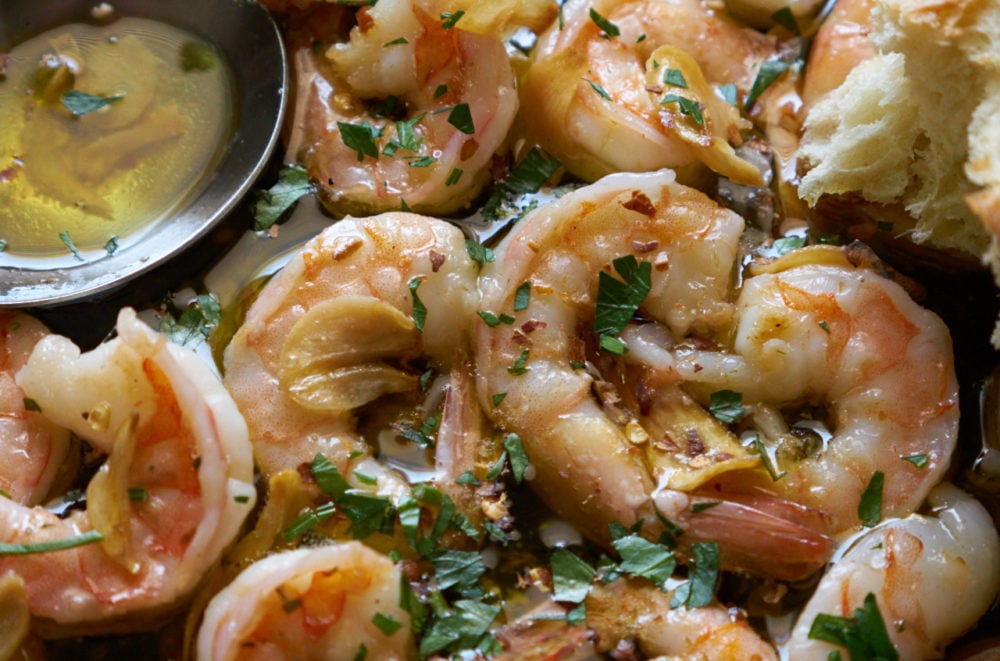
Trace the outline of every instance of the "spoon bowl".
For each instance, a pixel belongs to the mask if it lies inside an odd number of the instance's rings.
[[[73,23],[107,24],[124,16],[150,19],[178,28],[215,46],[228,68],[232,79],[232,129],[211,166],[202,172],[195,186],[172,211],[149,223],[147,232],[137,232],[135,241],[68,266],[65,259],[51,259],[41,256],[19,261],[9,252],[0,252],[0,308],[57,306],[107,294],[184,251],[216,225],[244,198],[268,161],[277,141],[286,103],[288,66],[280,33],[267,10],[252,0],[115,0],[112,4],[74,0],[0,0],[0,53],[9,52],[15,45],[49,30]],[[9,158],[8,149],[18,147],[0,144],[0,157]],[[5,218],[0,208],[0,239],[4,238]]]

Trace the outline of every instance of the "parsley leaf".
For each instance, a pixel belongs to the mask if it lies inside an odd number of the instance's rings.
[[[608,101],[613,101],[613,100],[609,93],[600,85],[588,79],[583,79],[588,83],[592,89],[596,92],[604,99]]]
[[[471,135],[475,133],[475,129],[470,108],[468,103],[460,103],[453,107],[450,112],[447,119],[447,122],[463,133]]]
[[[427,314],[427,308],[417,294],[417,290],[422,281],[422,277],[414,277],[407,284],[413,300],[413,317],[416,328],[419,332],[423,332]]]
[[[442,591],[454,586],[465,587],[472,587],[485,572],[486,568],[480,553],[475,551],[457,551],[449,550],[444,551],[432,558],[432,563],[435,569],[435,574],[438,586]]]
[[[890,639],[873,593],[868,593],[864,599],[863,607],[855,610],[852,618],[848,618],[825,614],[818,614],[810,627],[809,638],[820,640],[847,648],[851,659],[871,659],[875,661],[895,661],[900,658]]]
[[[72,239],[68,231],[63,231],[58,234],[61,241],[78,261],[85,261]]]
[[[676,591],[671,602],[671,607],[675,608],[683,605],[690,609],[709,605],[712,601],[719,571],[719,547],[717,542],[707,542],[692,544],[692,560],[689,569],[689,576],[688,581],[680,586]]]
[[[525,472],[530,464],[530,461],[524,449],[521,439],[517,434],[511,433],[506,436],[503,442],[503,446],[507,453],[512,473],[516,483],[520,484],[523,480]]]
[[[674,94],[666,94],[661,101],[661,104],[677,103],[682,114],[689,116],[698,126],[704,126],[704,119],[700,106],[698,102],[688,98]]]
[[[459,600],[454,603],[451,611],[435,621],[420,642],[419,653],[423,659],[439,652],[449,650],[459,650],[475,646],[501,611],[501,607],[471,600]]]
[[[609,37],[615,37],[620,36],[620,30],[616,25],[604,17],[592,8],[589,11],[590,19]]]
[[[268,190],[256,192],[256,198],[252,208],[254,219],[254,230],[259,231],[265,231],[278,221],[284,212],[290,208],[302,197],[311,193],[313,189],[307,171],[299,165],[291,165],[281,169],[277,183]]]
[[[858,507],[858,516],[862,523],[866,527],[872,527],[878,524],[881,519],[881,513],[883,489],[884,485],[884,473],[881,471],[876,471],[872,476],[868,485],[862,494]]]
[[[515,312],[525,310],[529,306],[531,293],[531,281],[525,281],[518,286],[515,294],[513,307]]]
[[[677,87],[686,89],[688,86],[685,78],[683,74],[680,70],[671,68],[666,68],[663,79],[665,83]]]
[[[663,545],[653,543],[635,534],[629,534],[613,541],[613,545],[623,559],[618,570],[631,575],[645,578],[662,587],[666,580],[671,577],[676,567],[676,561],[671,551]]]
[[[488,264],[494,260],[496,256],[490,248],[488,248],[474,239],[465,239],[465,248],[469,254],[469,258],[481,266],[484,264]]]
[[[217,299],[211,294],[201,294],[176,317],[167,312],[160,321],[159,329],[169,340],[181,346],[193,346],[207,339],[214,328],[218,326],[221,320],[221,307]]]
[[[762,63],[749,92],[745,104],[745,110],[751,109],[753,105],[761,94],[782,74],[790,67],[790,63],[780,60],[771,60]]]
[[[77,118],[105,107],[124,98],[122,95],[107,97],[97,96],[76,90],[70,90],[63,93],[61,100],[64,107]]]
[[[731,390],[722,390],[714,392],[710,395],[709,411],[715,418],[724,423],[734,423],[743,418],[747,412],[742,403],[742,394]]]
[[[647,262],[638,262],[633,255],[626,255],[613,260],[614,270],[623,278],[624,282],[618,280],[604,272],[600,271],[595,326],[595,333],[613,335],[622,331],[639,307],[651,288],[651,264]]]
[[[772,462],[765,446],[758,436],[755,436],[753,442],[755,450],[759,455],[765,468],[773,481],[777,481],[784,477],[787,473],[786,471],[782,471],[779,473]]]
[[[923,468],[927,466],[929,459],[928,455],[925,453],[918,453],[900,457],[905,461],[909,462],[918,468]]]
[[[556,601],[575,603],[583,602],[590,590],[591,583],[596,575],[596,570],[568,549],[560,548],[553,552],[550,558],[550,564]]]
[[[374,139],[382,135],[382,130],[375,127],[366,121],[356,124],[338,121],[337,125],[343,142],[347,147],[356,151],[358,156],[357,160],[361,163],[366,155],[376,159],[379,155],[379,151]]]
[[[450,12],[444,12],[439,16],[442,20],[441,27],[446,30],[452,29],[465,14],[464,10],[459,9],[458,11],[452,13]]]
[[[517,163],[503,180],[497,184],[482,210],[483,216],[488,219],[496,219],[501,206],[511,198],[518,194],[536,193],[546,181],[555,174],[562,165],[559,160],[547,154],[535,145],[521,161]]]

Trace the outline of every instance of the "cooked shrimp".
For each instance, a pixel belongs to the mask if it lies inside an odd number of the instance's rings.
[[[352,17],[344,7],[320,7],[299,18],[289,32],[297,85],[287,157],[303,164],[321,188],[321,200],[335,213],[366,214],[404,209],[440,214],[456,211],[477,195],[489,178],[489,164],[505,140],[518,106],[513,71],[499,36],[465,30],[460,16],[454,26],[426,3],[409,0],[384,0],[357,10],[356,22],[347,41],[340,41]],[[317,43],[330,47],[317,50]]]
[[[613,175],[568,195],[528,216],[497,249],[497,259],[482,272],[483,308],[515,316],[514,323],[477,327],[477,362],[481,397],[487,411],[501,427],[519,434],[537,473],[530,486],[562,517],[578,525],[590,538],[606,543],[610,522],[629,525],[642,520],[646,534],[658,535],[664,525],[656,510],[687,530],[681,542],[719,541],[727,565],[785,576],[801,576],[821,567],[831,546],[818,517],[790,503],[761,499],[750,504],[729,500],[694,515],[690,507],[700,500],[693,492],[718,473],[758,465],[759,459],[679,388],[678,379],[668,376],[671,343],[690,337],[711,338],[726,332],[735,312],[730,298],[743,220],[692,189],[676,184],[671,173]],[[593,342],[579,337],[580,331],[594,324],[600,282],[614,259],[629,255],[651,263],[651,288],[642,305],[644,325],[626,331],[628,350],[621,366],[606,352],[593,353]],[[530,284],[530,304],[518,312],[513,303],[526,282]],[[599,377],[580,367],[588,360],[603,368]],[[505,395],[497,407],[485,406],[499,392]]]
[[[597,635],[596,645],[599,651],[606,652],[614,648],[618,641],[628,638],[634,639],[645,658],[664,657],[696,660],[700,659],[757,661],[778,660],[777,653],[749,624],[737,609],[728,609],[718,603],[693,609],[671,607],[672,594],[646,582],[619,579],[607,585],[594,584],[586,600],[587,624]]]
[[[470,356],[469,318],[474,312],[476,265],[469,257],[461,231],[446,222],[406,213],[392,213],[370,218],[341,220],[308,243],[262,291],[225,353],[225,383],[246,417],[258,464],[265,476],[309,461],[320,452],[343,471],[352,453],[371,453],[356,429],[354,411],[386,394],[419,392],[417,361],[427,361],[437,373],[446,375]],[[427,308],[422,330],[418,325],[417,300]]]
[[[212,599],[198,635],[197,652],[199,660],[298,658],[329,659],[371,658],[386,659],[413,659],[417,656],[408,613],[400,604],[401,574],[389,559],[358,542],[345,542],[272,555],[252,565]]]
[[[15,375],[26,362],[35,344],[49,333],[48,329],[40,322],[25,313],[0,313],[0,491],[3,496],[23,504],[32,505],[42,501],[67,462],[70,446],[69,431],[53,424],[36,410],[15,382]]]
[[[252,456],[244,422],[233,402],[209,367],[194,353],[171,344],[138,320],[133,310],[125,309],[118,315],[117,338],[84,355],[67,339],[52,335],[40,341],[17,378],[26,395],[37,401],[44,415],[69,428],[110,457],[87,487],[87,511],[74,511],[63,519],[40,507],[31,508],[0,498],[0,543],[28,545],[65,541],[97,531],[104,539],[100,542],[59,551],[0,556],[0,574],[13,571],[25,581],[31,613],[39,630],[54,633],[121,631],[156,624],[155,619],[178,607],[237,534],[254,501]]]
[[[804,77],[803,100],[807,107],[811,107],[819,98],[842,84],[851,70],[858,64],[874,55],[877,51],[869,36],[871,29],[870,15],[876,0],[838,0],[830,14],[825,20],[813,40]]]
[[[931,488],[943,478],[956,442],[959,416],[957,387],[949,332],[939,317],[917,305],[899,285],[867,269],[853,267],[838,249],[828,246],[801,250],[772,265],[770,271],[747,279],[737,302],[737,320],[731,352],[678,348],[676,368],[689,384],[700,384],[702,392],[728,390],[741,393],[764,445],[775,451],[775,480],[765,472],[733,472],[718,478],[723,489],[748,489],[774,494],[827,513],[835,531],[847,531],[859,525],[859,502],[877,473],[882,476],[881,513],[887,517],[906,516],[917,509]],[[790,434],[777,409],[820,407],[831,437],[816,445]]]
[[[523,109],[521,117],[531,138],[561,160],[570,172],[590,181],[617,171],[649,171],[664,167],[675,168],[689,177],[700,163],[740,183],[759,184],[762,176],[754,166],[737,157],[729,143],[740,144],[740,129],[748,127],[737,110],[718,95],[714,87],[733,83],[742,94],[748,93],[760,64],[778,51],[774,40],[741,25],[720,11],[711,9],[701,0],[571,0],[562,7],[563,22],[552,26],[539,40],[521,90]],[[607,33],[594,16],[604,18],[613,34]]]
[[[827,659],[836,646],[809,637],[809,631],[818,614],[850,618],[863,604],[866,595],[873,595],[891,641],[902,659],[942,658],[947,645],[973,626],[990,607],[1000,589],[1000,545],[995,524],[983,506],[970,496],[952,485],[943,482],[928,495],[930,513],[886,522],[854,541],[850,548],[824,576],[799,618],[787,647],[790,659]]]

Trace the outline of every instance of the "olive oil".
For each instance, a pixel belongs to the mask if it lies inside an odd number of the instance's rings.
[[[71,24],[37,36],[11,49],[0,85],[0,197],[0,241],[7,242],[0,261],[65,254],[85,262],[129,244],[169,216],[201,189],[230,137],[233,125],[232,78],[222,57],[212,45],[178,28],[149,19],[123,18],[105,26]]]

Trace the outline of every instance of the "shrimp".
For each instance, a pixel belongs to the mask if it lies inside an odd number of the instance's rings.
[[[0,490],[3,496],[26,505],[35,505],[43,500],[70,460],[70,442],[68,430],[53,424],[38,412],[15,382],[15,375],[23,367],[36,343],[50,333],[48,329],[40,322],[25,313],[0,313]]]
[[[756,661],[778,661],[777,653],[749,624],[737,609],[727,609],[718,603],[693,609],[671,607],[672,591],[664,591],[657,586],[632,580],[619,579],[607,585],[595,584],[586,598],[587,624],[597,635],[597,649],[602,652],[610,651],[623,638],[634,638],[645,658],[664,657],[690,659],[706,659]]]
[[[46,635],[124,631],[154,625],[182,602],[234,538],[255,501],[252,456],[245,425],[235,405],[209,367],[191,351],[172,345],[137,319],[134,310],[124,308],[117,319],[117,338],[83,355],[68,339],[52,335],[40,341],[17,377],[18,385],[38,404],[44,415],[80,436],[110,456],[87,487],[87,508],[62,518],[40,507],[32,508],[0,498],[0,542],[33,550],[35,545],[81,542],[99,532],[104,540],[63,550],[0,556],[0,574],[13,571],[23,579],[35,628]]]
[[[743,220],[695,190],[677,184],[669,170],[655,173],[611,175],[530,214],[497,248],[497,260],[483,269],[480,286],[486,311],[514,316],[512,324],[478,325],[476,351],[480,398],[486,411],[499,426],[519,435],[537,473],[530,485],[551,508],[594,540],[609,545],[608,526],[615,522],[628,526],[641,520],[644,533],[655,538],[668,526],[663,515],[687,530],[678,542],[719,541],[724,564],[790,578],[807,575],[824,564],[832,546],[819,515],[778,499],[741,502],[701,497],[694,492],[718,473],[759,465],[759,459],[682,390],[669,365],[671,344],[686,339],[725,336],[736,310],[730,299]],[[621,365],[609,351],[598,351],[577,333],[594,324],[603,281],[615,259],[631,257],[649,263],[650,290],[641,304],[646,324],[626,330],[628,350]],[[514,305],[530,287],[530,304]],[[503,394],[498,406],[487,405]]]
[[[386,0],[359,9],[348,41],[336,42],[350,25],[351,14],[341,7],[318,7],[297,20],[289,32],[297,88],[287,148],[288,159],[300,162],[319,185],[322,202],[334,213],[368,214],[405,209],[423,213],[448,214],[471,202],[489,179],[491,159],[504,143],[518,106],[513,71],[502,43],[496,34],[466,31],[460,11],[443,17],[416,0]],[[327,49],[317,51],[317,44],[331,44]]]
[[[369,658],[388,659],[416,659],[417,655],[408,612],[401,605],[401,573],[389,559],[358,542],[351,541],[275,554],[253,564],[213,598],[208,607],[198,635],[197,654],[202,661],[235,659],[292,658],[331,659],[358,658],[359,650]]]
[[[888,517],[906,516],[917,509],[933,486],[943,478],[956,443],[959,417],[958,390],[949,331],[937,316],[917,305],[901,286],[865,268],[854,268],[840,250],[827,245],[793,252],[745,282],[737,302],[737,319],[731,351],[707,351],[678,347],[676,369],[703,398],[710,392],[728,390],[741,393],[743,402],[749,406],[762,444],[775,453],[774,477],[764,472],[732,472],[719,478],[718,487],[775,494],[827,513],[834,531],[850,531],[860,524],[858,506],[873,480],[881,485],[881,514]],[[825,407],[829,438],[810,441],[791,434],[777,409]]]
[[[876,0],[838,0],[818,31],[812,43],[803,84],[802,100],[808,108],[828,92],[840,86],[854,67],[875,55],[877,50],[870,37],[871,29],[871,13]]]
[[[971,628],[990,607],[1000,589],[1000,539],[992,519],[979,502],[951,484],[943,483],[933,489],[927,498],[931,513],[887,521],[856,540],[824,576],[799,618],[787,646],[790,659],[827,659],[837,646],[809,637],[809,631],[819,614],[848,617],[863,606],[867,594],[873,595],[890,640],[902,659],[942,658],[946,645]]]
[[[308,243],[263,290],[224,354],[225,384],[246,416],[258,466],[267,477],[323,454],[343,472],[352,455],[371,453],[358,431],[355,412],[384,395],[419,396],[420,361],[426,361],[436,373],[447,376],[464,367],[471,353],[469,322],[476,298],[476,265],[469,256],[461,230],[443,221],[405,213],[391,213],[369,218],[341,220]],[[440,422],[446,437],[463,443],[464,437],[450,415]],[[445,409],[457,411],[475,425],[478,413],[451,405]],[[464,402],[467,385],[457,383],[448,390]],[[471,443],[478,439],[470,427]]]
[[[733,83],[742,94],[748,93],[760,64],[777,53],[776,41],[738,23],[699,0],[571,0],[562,7],[563,20],[541,36],[521,89],[523,109],[520,116],[529,137],[559,159],[571,173],[589,181],[617,171],[649,171],[665,167],[676,168],[682,178],[692,178],[703,163],[718,173],[740,183],[759,185],[763,179],[756,167],[738,157],[729,143],[740,145],[740,130],[749,127],[737,110],[718,95],[714,87]]]

